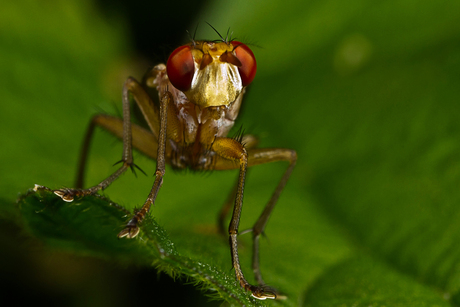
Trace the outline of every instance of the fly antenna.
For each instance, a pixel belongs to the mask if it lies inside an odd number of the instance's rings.
[[[197,31],[199,24],[198,22],[195,28],[195,30],[193,36],[193,41],[195,41]]]
[[[216,32],[223,42],[227,43],[227,40],[222,37],[222,36],[210,23],[206,22],[212,29]]]
[[[230,30],[230,26],[227,31],[227,33],[225,41],[227,43],[232,40],[231,38],[233,34],[233,30],[231,33]]]
[[[194,31],[193,36],[191,36],[189,31],[187,29],[186,31],[188,35],[194,46],[196,45],[195,40],[198,27],[199,23],[197,23],[197,24]]]

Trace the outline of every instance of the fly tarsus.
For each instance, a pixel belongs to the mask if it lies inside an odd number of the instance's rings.
[[[276,293],[277,291],[275,289],[268,286],[262,285],[264,286],[257,286],[249,285],[248,289],[253,297],[260,300],[271,299],[277,299],[277,295]]]
[[[118,238],[122,238],[125,237],[129,239],[133,238],[137,236],[140,230],[138,226],[138,220],[136,216],[135,216],[128,222],[123,230],[118,234]]]
[[[75,197],[79,197],[84,195],[84,193],[80,190],[75,189],[71,189],[63,188],[65,189],[53,190],[53,193],[58,196],[63,200],[67,202],[71,202],[73,201]]]

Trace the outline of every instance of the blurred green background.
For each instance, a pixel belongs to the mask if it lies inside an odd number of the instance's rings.
[[[262,269],[270,283],[291,294],[288,302],[263,302],[270,305],[333,306],[460,306],[460,189],[460,122],[458,118],[460,91],[460,3],[455,1],[301,1],[218,1],[159,3],[151,1],[21,1],[3,3],[0,13],[0,68],[2,104],[0,138],[2,142],[0,264],[2,298],[17,292],[21,301],[28,298],[51,305],[100,306],[153,303],[160,305],[215,305],[189,286],[183,286],[150,269],[51,249],[26,233],[14,203],[18,196],[37,183],[54,188],[73,184],[80,145],[90,116],[100,111],[115,113],[120,109],[122,84],[129,74],[139,79],[149,66],[165,60],[171,50],[188,40],[185,29],[192,33],[198,23],[197,38],[216,39],[216,34],[203,22],[209,22],[223,34],[230,27],[234,37],[251,45],[258,61],[258,71],[237,124],[261,138],[261,147],[283,147],[297,149],[299,162],[266,229],[269,240],[262,243]],[[231,172],[206,175],[174,174],[169,168],[153,214],[185,254],[198,258],[200,247],[187,245],[187,228],[204,229],[211,225],[237,174]],[[285,165],[271,165],[255,167],[247,181],[242,229],[249,227],[268,199]],[[150,176],[125,175],[104,193],[113,200],[130,209],[142,203],[150,188],[155,164],[137,153],[135,160]],[[96,183],[110,173],[121,154],[121,144],[105,133],[97,133],[92,147],[87,183]],[[243,253],[244,265],[248,268],[250,253]]]

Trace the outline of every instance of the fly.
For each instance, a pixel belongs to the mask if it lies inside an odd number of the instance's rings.
[[[54,190],[54,193],[69,203],[75,198],[93,194],[106,188],[129,168],[138,167],[133,163],[132,147],[157,161],[154,184],[141,209],[134,214],[117,237],[135,238],[139,233],[139,227],[154,203],[163,182],[166,163],[178,169],[189,168],[195,170],[224,170],[239,169],[239,176],[232,195],[219,213],[218,224],[220,231],[228,234],[233,267],[238,281],[242,288],[250,292],[252,296],[258,299],[276,299],[277,291],[265,285],[260,271],[259,260],[259,238],[264,230],[270,215],[296,163],[297,155],[294,150],[278,148],[257,148],[257,138],[252,135],[246,135],[240,138],[231,138],[227,136],[237,117],[246,88],[254,79],[257,67],[255,56],[245,43],[222,37],[220,41],[192,41],[188,44],[179,47],[172,52],[166,64],[159,64],[146,74],[141,83],[130,76],[123,85],[123,119],[103,114],[96,115],[92,118],[85,138],[78,172],[76,188]],[[252,228],[253,242],[253,253],[252,266],[258,285],[251,285],[244,276],[239,262],[237,236],[243,203],[244,184],[248,167],[277,161],[285,161],[289,164],[264,210]],[[83,176],[91,138],[96,127],[103,128],[123,140],[123,153],[119,169],[95,186],[83,190]],[[135,101],[148,125],[149,129],[131,123],[130,104],[131,98]],[[225,232],[224,221],[233,203],[233,211],[228,231]],[[152,88],[157,90],[159,97],[159,104],[154,103],[149,93]]]

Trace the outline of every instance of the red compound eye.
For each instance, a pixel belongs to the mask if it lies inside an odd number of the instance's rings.
[[[194,60],[192,55],[190,46],[186,45],[175,49],[169,57],[166,66],[167,74],[173,86],[182,91],[186,91],[190,89],[195,69]]]
[[[253,53],[250,48],[246,45],[240,42],[236,41],[232,41],[232,44],[234,47],[235,54],[242,64],[238,69],[241,77],[243,86],[249,85],[253,80],[255,76],[257,68],[255,57]]]

